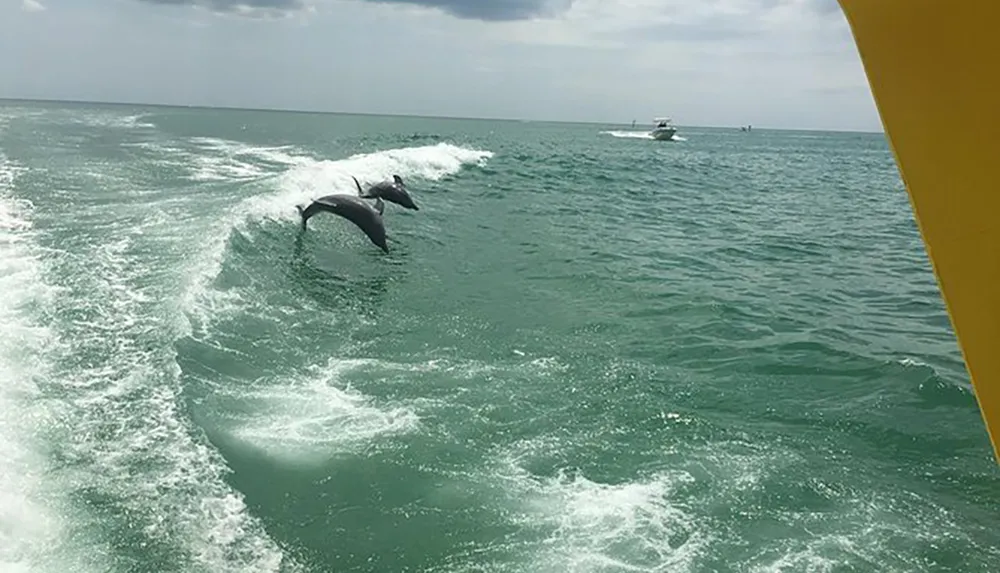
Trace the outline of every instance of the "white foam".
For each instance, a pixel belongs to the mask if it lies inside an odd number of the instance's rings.
[[[346,159],[310,162],[293,169],[281,176],[279,193],[256,198],[248,203],[249,210],[258,217],[297,220],[298,215],[294,205],[305,203],[320,196],[336,193],[357,194],[357,188],[352,178],[356,177],[362,185],[389,179],[396,173],[406,181],[410,178],[437,180],[456,173],[465,165],[481,165],[493,156],[492,152],[465,148],[446,143],[432,145],[393,149],[371,153],[354,155]]]
[[[896,361],[900,364],[907,367],[930,367],[927,363],[917,359],[909,357],[906,357]]]
[[[187,172],[186,178],[198,183],[251,181],[273,175],[279,171],[291,166],[314,162],[314,158],[298,154],[293,146],[259,146],[217,138],[195,137],[182,142],[148,141],[124,143],[123,146],[139,149],[149,153],[149,160]]]
[[[445,373],[454,377],[468,378],[495,373],[505,373],[528,374],[535,376],[549,375],[564,372],[569,369],[569,365],[562,362],[556,357],[528,358],[524,351],[515,350],[513,354],[518,357],[518,361],[505,364],[495,362],[475,360],[467,360],[431,359],[418,363],[400,363],[382,360],[370,362],[382,369],[409,372],[434,372]]]
[[[71,548],[67,502],[49,476],[51,465],[43,453],[44,444],[38,438],[57,417],[40,394],[38,383],[50,374],[45,358],[56,343],[56,337],[46,325],[36,320],[37,314],[49,304],[55,293],[43,280],[40,261],[31,242],[30,203],[14,199],[11,194],[17,166],[0,154],[0,294],[0,396],[0,571],[58,571],[87,569],[77,547]]]
[[[321,463],[341,453],[355,452],[377,438],[411,432],[419,427],[419,418],[412,409],[403,406],[380,408],[372,404],[372,400],[343,383],[342,375],[369,362],[361,360],[331,360],[328,364],[315,367],[305,378],[289,377],[259,381],[252,390],[242,387],[234,389],[216,388],[216,394],[230,392],[230,399],[249,404],[250,415],[232,419],[229,430],[236,438],[274,458],[297,465]]]
[[[683,471],[663,471],[645,478],[615,484],[603,483],[587,478],[580,473],[562,470],[552,477],[536,477],[521,466],[522,461],[539,451],[560,446],[557,439],[551,443],[526,442],[519,445],[516,452],[504,456],[497,476],[505,483],[508,495],[517,500],[521,525],[547,532],[544,542],[534,548],[532,559],[536,570],[586,572],[612,569],[626,571],[690,571],[709,537],[698,525],[695,518],[671,500],[676,489],[694,479]]]
[[[619,138],[624,138],[645,139],[652,140],[653,138],[649,132],[643,131],[625,131],[612,130],[608,131],[602,131],[601,134],[610,135]]]
[[[108,110],[89,110],[83,111],[75,110],[68,113],[72,114],[68,118],[69,122],[97,128],[129,130],[150,129],[155,129],[156,125],[142,120],[148,114],[137,114],[123,115],[120,111]]]
[[[283,554],[267,537],[260,525],[248,514],[240,496],[225,484],[226,463],[210,445],[193,437],[178,409],[180,371],[162,346],[141,341],[165,340],[170,331],[169,309],[161,308],[164,293],[146,293],[135,288],[143,273],[153,270],[148,265],[137,265],[129,252],[143,232],[140,226],[129,230],[120,229],[117,240],[93,247],[84,269],[65,268],[60,276],[74,276],[75,309],[89,318],[61,326],[74,355],[91,356],[86,362],[62,373],[59,381],[75,405],[74,430],[84,437],[64,436],[66,455],[90,460],[87,471],[94,482],[80,487],[99,491],[129,512],[147,537],[184,548],[198,565],[214,571],[277,571]]]
[[[191,142],[199,146],[199,152],[187,154],[195,168],[192,178],[197,181],[226,181],[256,179],[274,172],[255,162],[264,161],[284,167],[314,162],[311,158],[294,154],[292,146],[277,146],[273,147],[257,146],[216,138],[191,138]]]
[[[756,564],[747,571],[754,573],[785,573],[791,571],[806,571],[820,573],[824,573],[836,571],[844,565],[840,562],[820,555],[819,551],[831,547],[842,552],[843,548],[853,553],[856,547],[848,538],[838,535],[824,536],[817,537],[806,543],[806,547],[801,549],[785,549],[786,552],[781,554],[768,563]]]
[[[540,481],[531,502],[536,512],[555,528],[547,542],[552,547],[537,557],[542,570],[566,570],[583,572],[601,570],[608,564],[616,564],[620,569],[637,571],[690,570],[702,544],[694,519],[668,500],[672,491],[678,484],[691,480],[686,474],[663,473],[643,481],[609,484],[595,482],[580,475],[569,475],[562,471],[558,476]]]
[[[216,221],[205,233],[206,238],[202,249],[191,255],[183,279],[185,283],[179,304],[184,320],[183,335],[203,334],[214,320],[225,317],[244,308],[240,291],[236,289],[224,290],[210,288],[211,283],[221,270],[230,234],[238,219],[238,215],[231,215]]]
[[[138,211],[139,219],[108,211],[104,204],[89,209],[83,201],[80,216],[100,218],[110,240],[76,240],[71,251],[51,252],[38,262],[45,272],[59,279],[64,292],[51,303],[61,318],[52,323],[51,331],[62,343],[45,351],[44,362],[53,368],[45,378],[55,399],[44,408],[58,423],[38,423],[31,428],[50,428],[46,444],[60,460],[69,460],[73,470],[59,478],[59,495],[90,500],[94,507],[106,506],[100,516],[75,516],[80,531],[101,533],[104,525],[128,527],[134,535],[177,552],[180,563],[194,570],[274,572],[287,566],[286,558],[245,506],[240,494],[226,484],[227,465],[218,452],[187,424],[181,405],[180,369],[174,360],[171,341],[178,333],[173,322],[178,312],[176,283],[162,278],[163,271],[177,272],[173,265],[183,258],[184,245],[190,242],[190,233],[177,228],[166,231],[155,200],[122,208]],[[4,305],[11,300],[7,293],[38,293],[39,289],[3,285]],[[43,556],[54,545],[49,534],[40,536],[38,543]],[[104,515],[127,514],[127,521],[104,522]],[[52,414],[52,403],[64,403],[66,414]],[[10,529],[21,537],[31,531],[20,525]],[[113,553],[99,547],[90,549],[95,556]],[[38,482],[37,472],[24,480],[28,485]],[[19,221],[4,212],[3,221]],[[30,510],[31,515],[45,516],[45,512]],[[7,428],[2,428],[0,437],[7,438]],[[58,571],[81,570],[62,566]],[[15,485],[3,490],[17,493]],[[157,267],[158,259],[170,268]],[[4,336],[11,332],[5,323]]]
[[[626,138],[639,139],[652,140],[654,139],[650,133],[646,131],[628,131],[610,130],[600,132],[601,134],[610,135],[619,138]],[[687,141],[687,139],[675,134],[670,138],[674,141]]]
[[[311,161],[311,158],[290,152],[294,151],[294,147],[289,145],[281,146],[257,146],[235,141],[218,138],[206,137],[194,137],[189,140],[205,150],[211,150],[221,155],[233,156],[238,155],[251,155],[280,164],[293,165]]]

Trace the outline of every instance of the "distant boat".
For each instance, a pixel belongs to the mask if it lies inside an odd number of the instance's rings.
[[[650,132],[650,136],[654,139],[659,140],[671,140],[678,130],[673,126],[671,118],[654,118],[654,129]]]

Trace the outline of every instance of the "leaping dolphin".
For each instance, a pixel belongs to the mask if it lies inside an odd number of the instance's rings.
[[[356,178],[353,177],[358,189],[359,196],[366,199],[379,198],[392,202],[406,208],[419,211],[419,207],[416,205],[406,189],[402,179],[399,175],[393,175],[393,182],[384,181],[371,186],[367,191],[363,191],[361,185]]]
[[[295,205],[301,216],[301,230],[305,230],[308,219],[320,212],[328,212],[342,217],[350,221],[360,228],[376,246],[380,247],[385,253],[389,252],[386,240],[386,233],[382,217],[384,209],[384,204],[380,198],[376,197],[376,203],[373,207],[359,197],[345,194],[333,194],[314,199],[305,209],[300,205]]]

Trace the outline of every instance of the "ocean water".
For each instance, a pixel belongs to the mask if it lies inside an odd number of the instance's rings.
[[[1000,475],[896,167],[883,135],[681,127],[677,142],[656,142],[614,126],[18,102],[5,102],[0,109],[0,566],[3,572],[827,572],[1000,571]],[[321,214],[301,233],[295,205],[332,192],[354,193],[352,175],[369,184],[401,174],[421,211],[385,206],[390,252],[385,255],[348,221]]]

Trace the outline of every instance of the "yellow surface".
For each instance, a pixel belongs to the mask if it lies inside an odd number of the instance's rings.
[[[1000,460],[1000,226],[1000,0],[839,0],[853,33],[882,122],[904,182],[960,346],[996,456]]]

